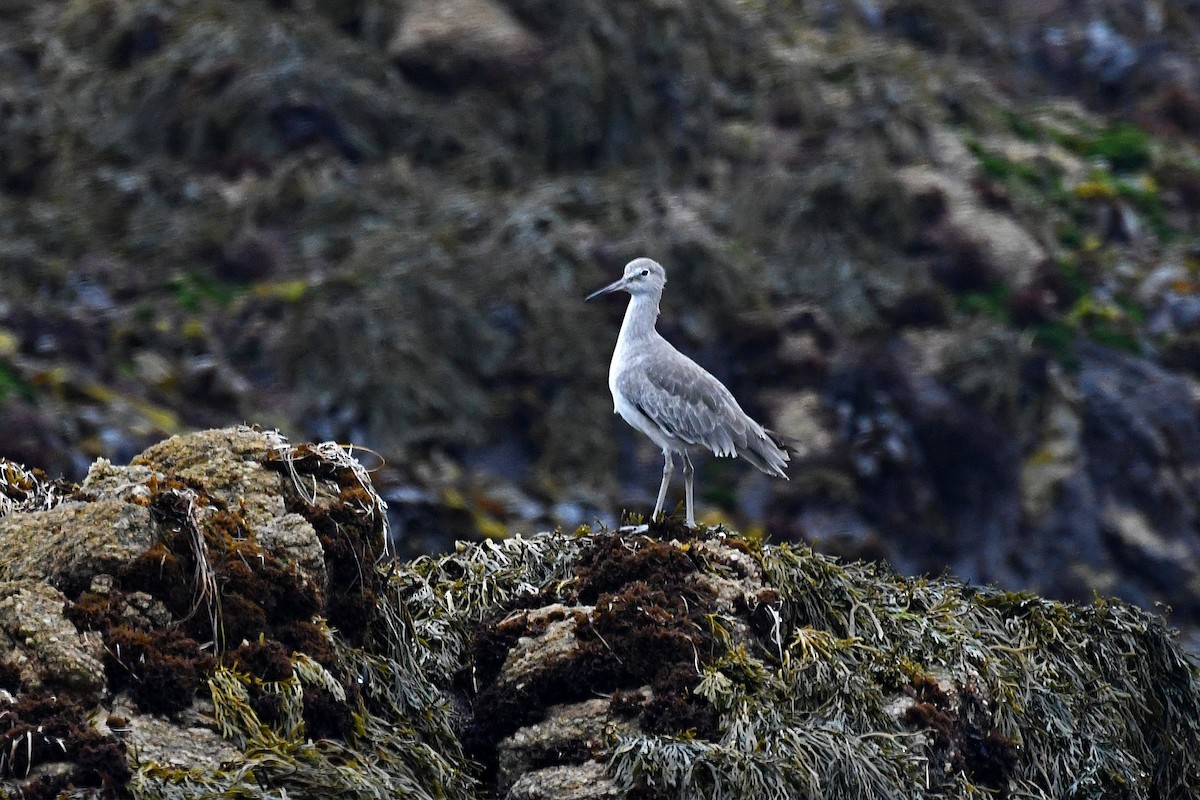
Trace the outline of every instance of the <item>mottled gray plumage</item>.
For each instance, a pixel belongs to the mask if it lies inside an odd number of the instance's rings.
[[[610,366],[609,384],[614,400],[614,408],[630,425],[648,435],[664,452],[663,478],[653,516],[661,514],[673,466],[672,453],[680,453],[684,460],[686,524],[694,528],[693,473],[688,449],[702,447],[719,456],[741,456],[765,473],[786,479],[784,468],[789,456],[772,435],[745,413],[730,392],[718,380],[667,342],[655,329],[661,295],[666,281],[664,268],[649,258],[638,258],[626,265],[622,279],[588,296],[587,300],[619,290],[629,291],[631,297]]]

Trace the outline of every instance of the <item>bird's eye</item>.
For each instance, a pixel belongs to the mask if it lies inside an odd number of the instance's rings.
[[[648,269],[644,269],[641,273],[642,276],[647,276],[649,275],[649,271]]]

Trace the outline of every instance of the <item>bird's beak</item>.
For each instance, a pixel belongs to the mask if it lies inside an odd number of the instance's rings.
[[[627,279],[623,277],[609,285],[592,293],[585,298],[585,302],[610,293],[621,290],[626,288],[627,283]]]

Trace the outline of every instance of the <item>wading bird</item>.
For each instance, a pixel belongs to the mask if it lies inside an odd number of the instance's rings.
[[[614,402],[614,412],[661,447],[664,457],[663,476],[652,518],[657,519],[662,512],[670,478],[674,470],[673,453],[680,453],[684,464],[686,524],[694,529],[693,469],[689,449],[705,448],[720,456],[741,456],[764,473],[787,479],[784,468],[790,457],[776,437],[747,415],[722,383],[664,339],[654,328],[666,279],[664,267],[649,258],[637,258],[626,265],[622,278],[588,296],[586,300],[623,290],[631,295],[610,365],[609,386]]]

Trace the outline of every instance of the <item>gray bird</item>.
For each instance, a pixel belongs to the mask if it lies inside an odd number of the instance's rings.
[[[670,478],[674,469],[672,453],[681,453],[684,465],[686,521],[689,527],[695,528],[693,492],[694,470],[688,450],[703,447],[718,456],[741,456],[764,473],[787,479],[783,468],[790,458],[771,433],[747,415],[722,383],[664,339],[654,328],[666,279],[664,267],[649,258],[637,258],[626,265],[622,278],[586,297],[587,301],[622,289],[631,295],[610,365],[609,385],[614,401],[614,412],[661,447],[664,455],[663,477],[652,519],[657,519],[662,512]]]

